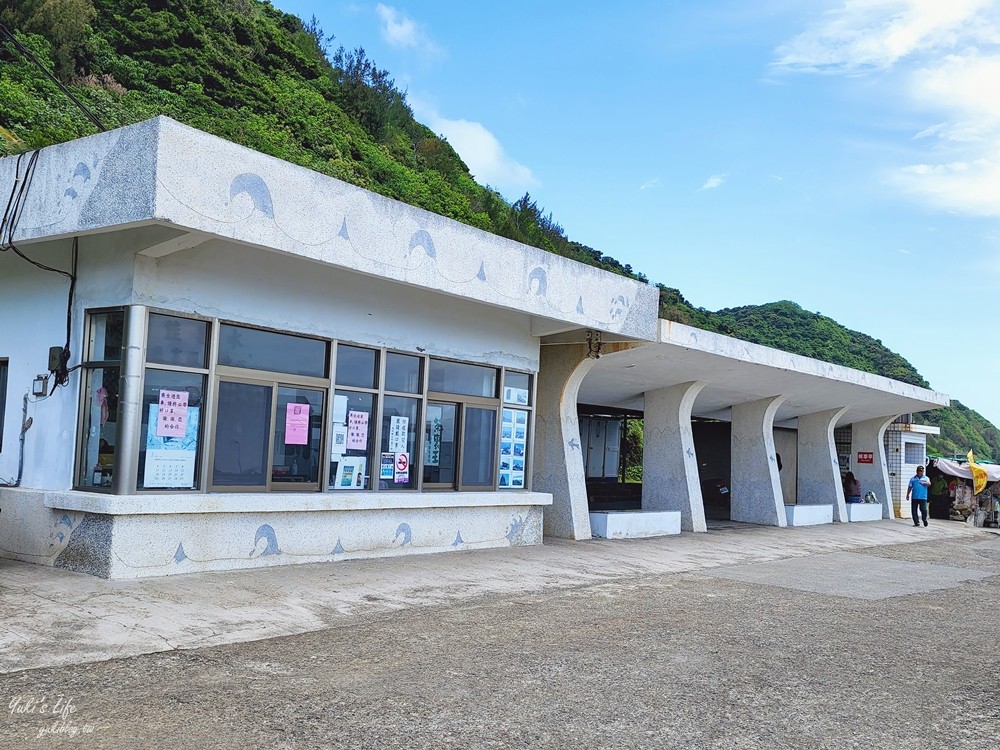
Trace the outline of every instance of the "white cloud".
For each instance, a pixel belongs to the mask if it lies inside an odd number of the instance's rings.
[[[661,180],[658,176],[647,181],[640,185],[639,190],[642,191],[653,188],[661,186]]]
[[[997,0],[845,0],[840,8],[824,13],[820,21],[776,50],[775,66],[803,70],[822,70],[845,71],[867,68],[888,69],[904,58],[936,50],[949,49],[977,43],[995,44],[999,40],[996,14]]]
[[[774,68],[786,71],[891,75],[901,98],[899,108],[927,120],[927,125],[912,135],[912,143],[923,151],[918,162],[890,170],[886,180],[904,193],[942,210],[1000,217],[1000,0],[845,0],[839,8],[826,14],[815,24],[776,50]]]
[[[381,32],[383,37],[390,46],[403,49],[411,49],[425,56],[437,56],[441,54],[441,49],[431,39],[420,24],[402,13],[395,8],[380,3],[376,7],[376,11],[382,22]]]
[[[721,185],[726,181],[726,174],[722,173],[720,174],[713,175],[706,180],[706,181],[696,192],[718,188]]]
[[[536,188],[540,184],[528,167],[519,163],[507,154],[497,138],[482,123],[461,119],[449,119],[440,115],[435,108],[415,97],[409,95],[408,100],[418,120],[424,122],[434,131],[442,135],[458,153],[480,183],[490,185],[506,196],[519,195],[530,189]]]

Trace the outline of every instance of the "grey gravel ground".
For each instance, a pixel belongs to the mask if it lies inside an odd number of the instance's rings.
[[[0,675],[0,694],[9,710],[0,748],[640,748],[1000,748],[1000,617],[1000,538],[976,535],[721,567],[703,571],[627,577],[528,594],[493,594],[398,611],[360,615],[341,625],[287,637]],[[879,591],[857,582],[859,569],[880,580]],[[45,698],[48,711],[24,710],[30,697]],[[10,713],[11,700],[24,711]]]

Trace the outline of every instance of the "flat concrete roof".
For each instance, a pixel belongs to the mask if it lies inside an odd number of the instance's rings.
[[[775,416],[775,424],[793,420],[800,415],[849,406],[839,423],[846,424],[866,419],[926,410],[949,405],[949,397],[945,394],[881,376],[760,345],[661,319],[659,341],[603,355],[582,383],[577,402],[608,407],[643,410],[644,392],[683,383],[703,380],[709,382],[694,401],[693,416],[729,420],[733,405],[779,395],[788,396]]]
[[[153,258],[196,248],[215,237],[355,272],[530,315],[530,331],[539,336],[567,330],[594,329],[634,340],[655,340],[659,292],[657,287],[513,241],[249,149],[161,116],[144,122],[41,149],[13,241],[27,243],[155,225],[165,230],[161,241],[135,250]],[[27,161],[12,157],[0,159],[0,189],[9,191]]]

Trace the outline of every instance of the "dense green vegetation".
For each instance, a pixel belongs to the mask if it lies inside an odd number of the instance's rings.
[[[414,120],[403,90],[360,49],[331,48],[332,39],[313,18],[307,23],[256,0],[0,0],[0,22],[109,129],[163,114],[241,144],[485,230],[642,281],[646,276],[590,247],[569,239],[562,227],[527,194],[510,205],[496,190],[478,184],[451,145]],[[926,382],[906,360],[890,351],[877,340],[786,301],[713,312],[691,306],[678,290],[660,285],[662,317],[924,386]],[[0,36],[0,156],[89,135],[98,129],[64,92],[6,39]],[[921,415],[920,420],[941,426],[942,437],[930,440],[931,449],[947,455],[972,448],[980,455],[1000,458],[1000,435],[993,425],[957,402],[953,407]]]

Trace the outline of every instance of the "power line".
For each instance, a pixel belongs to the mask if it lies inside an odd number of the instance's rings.
[[[5,25],[0,24],[0,33],[7,37],[19,52],[30,61],[50,79],[62,92],[66,94],[97,128],[101,131],[107,130],[102,122],[51,72],[25,47]]]

